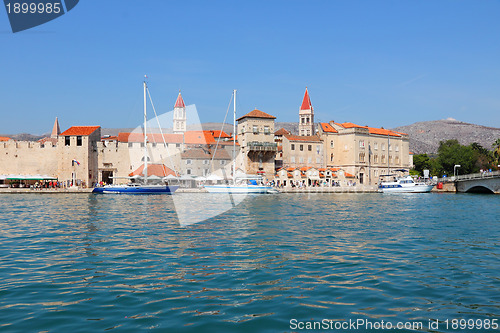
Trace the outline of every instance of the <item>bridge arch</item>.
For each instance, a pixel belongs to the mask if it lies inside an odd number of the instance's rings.
[[[494,194],[495,192],[493,190],[486,186],[482,185],[476,185],[469,188],[464,192],[469,193],[483,193]]]

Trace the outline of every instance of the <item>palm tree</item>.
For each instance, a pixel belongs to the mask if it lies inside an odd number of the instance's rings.
[[[500,163],[500,138],[498,138],[494,143],[492,146],[494,150],[493,153],[493,155],[498,166]]]

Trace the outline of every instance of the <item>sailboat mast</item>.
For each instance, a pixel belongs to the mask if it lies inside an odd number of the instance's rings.
[[[146,101],[146,92],[147,88],[146,81],[143,82],[144,90],[144,166],[143,173],[145,178],[144,182],[147,183],[147,179],[148,175],[147,172],[147,164],[148,166],[147,159],[147,122]]]
[[[236,168],[236,123],[236,89],[234,89],[233,92],[234,101],[233,114],[233,182],[235,178]]]

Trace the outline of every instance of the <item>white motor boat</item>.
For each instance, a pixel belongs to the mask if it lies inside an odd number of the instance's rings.
[[[415,182],[411,176],[396,177],[395,175],[385,176],[386,177],[393,177],[393,179],[389,181],[383,181],[379,184],[378,191],[384,193],[421,193],[430,192],[434,186],[433,184],[428,184],[419,182]]]

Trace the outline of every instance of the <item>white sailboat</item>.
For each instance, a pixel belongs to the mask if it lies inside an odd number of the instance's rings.
[[[143,131],[144,135],[144,155],[143,184],[134,183],[130,183],[122,185],[108,185],[94,188],[92,193],[103,194],[172,194],[180,187],[176,185],[172,185],[148,184],[148,162],[147,139],[147,104],[146,100],[147,86],[146,81],[143,82],[144,94],[144,127]]]
[[[233,104],[234,102],[233,111],[233,152],[232,175],[232,181],[230,184],[212,185],[205,185],[204,188],[210,193],[220,193],[243,194],[257,194],[276,193],[273,187],[265,185],[261,176],[255,175],[236,175],[236,90],[233,90]]]

